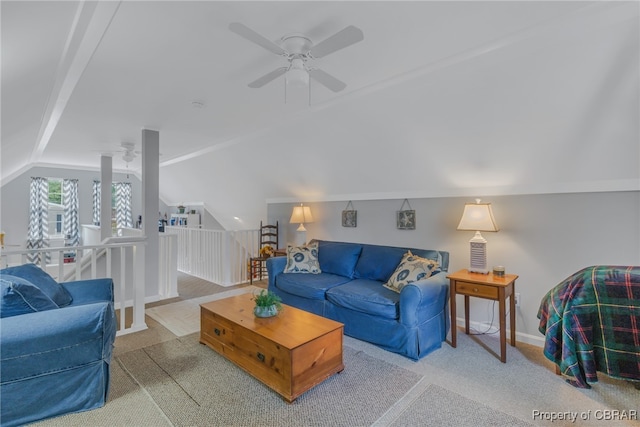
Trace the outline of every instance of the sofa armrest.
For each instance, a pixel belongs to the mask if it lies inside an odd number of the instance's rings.
[[[403,287],[400,296],[400,321],[403,325],[412,327],[418,325],[440,313],[447,305],[449,293],[449,281],[446,277],[447,272],[440,272],[424,280],[413,282]]]
[[[268,276],[268,289],[271,290],[275,289],[275,277],[279,274],[283,272],[286,266],[287,258],[286,256],[281,256],[277,257],[271,257],[267,259],[266,264]]]
[[[102,278],[97,279],[74,281],[60,283],[69,293],[73,297],[72,305],[77,305],[88,304],[98,302],[113,302],[114,300],[113,280],[110,278]]]
[[[115,338],[116,328],[115,312],[112,304],[107,302],[74,306],[4,318],[0,319],[0,376],[2,384],[57,371],[61,371],[100,360],[110,362]]]

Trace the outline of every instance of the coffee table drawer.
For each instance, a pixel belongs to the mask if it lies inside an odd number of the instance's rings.
[[[223,348],[233,351],[234,331],[234,325],[226,319],[216,316],[209,312],[201,311],[201,337],[208,343],[215,347],[219,351],[223,351]]]
[[[261,379],[267,385],[278,390],[286,389],[286,384],[290,384],[290,376],[291,356],[290,351],[265,338],[258,335],[247,329],[241,328],[237,328],[233,341],[230,345],[235,349],[234,354],[229,356],[235,363],[244,368],[254,376]]]

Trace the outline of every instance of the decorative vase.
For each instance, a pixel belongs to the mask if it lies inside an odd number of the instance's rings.
[[[278,314],[278,310],[276,305],[274,303],[273,305],[267,306],[255,306],[254,309],[254,313],[256,317],[264,318],[268,317],[272,317]]]

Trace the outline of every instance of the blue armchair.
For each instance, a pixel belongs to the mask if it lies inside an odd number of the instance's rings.
[[[113,283],[111,279],[86,280],[59,284],[50,276],[31,263],[21,266],[8,268],[0,271],[0,283],[2,287],[0,317],[0,425],[5,426],[14,426],[69,413],[85,411],[103,406],[108,398],[111,359],[116,330],[116,321],[114,307]]]

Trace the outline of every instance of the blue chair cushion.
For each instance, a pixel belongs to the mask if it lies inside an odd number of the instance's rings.
[[[383,287],[379,281],[363,279],[354,279],[348,283],[329,289],[326,293],[327,300],[337,306],[360,312],[390,319],[399,319],[399,303],[400,295]]]
[[[318,255],[320,267],[323,272],[344,276],[349,278],[353,278],[355,267],[362,250],[362,244],[336,242],[318,241]]]
[[[5,275],[10,275],[22,278],[38,288],[54,302],[59,307],[63,307],[72,303],[72,296],[57,282],[47,273],[32,263],[18,266],[12,267],[0,270],[0,276]]]
[[[55,309],[59,308],[48,296],[38,288],[21,278],[9,275],[3,275],[0,279],[0,318],[10,317],[30,313]]]
[[[325,300],[325,292],[329,289],[349,281],[349,278],[342,276],[323,272],[318,274],[302,274],[282,273],[277,276],[275,280],[275,284],[276,288],[293,295],[310,299],[321,300]]]

